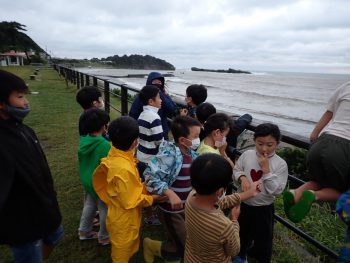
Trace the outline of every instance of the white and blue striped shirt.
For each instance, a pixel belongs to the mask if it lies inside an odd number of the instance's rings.
[[[160,144],[164,139],[162,125],[160,117],[157,113],[159,109],[152,106],[148,105],[143,107],[143,111],[140,115],[138,119],[139,131],[139,138],[140,136],[139,144],[137,152],[137,159],[141,162],[148,163],[152,157],[158,153],[158,149]]]

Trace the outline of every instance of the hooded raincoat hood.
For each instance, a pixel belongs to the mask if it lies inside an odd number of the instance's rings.
[[[164,91],[164,86],[165,80],[161,73],[157,72],[153,72],[149,73],[147,80],[146,85],[152,85],[152,81],[155,79],[157,79],[161,80],[162,84],[161,90]]]

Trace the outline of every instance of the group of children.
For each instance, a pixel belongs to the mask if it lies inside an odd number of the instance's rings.
[[[172,120],[171,129],[172,141],[168,140],[169,129],[167,119],[175,114],[176,106],[164,88],[164,77],[153,71],[149,76],[147,82],[134,102],[129,116],[122,116],[111,122],[107,113],[102,109],[104,105],[101,94],[96,87],[83,87],[77,94],[77,100],[84,110],[79,119],[80,142],[78,151],[80,176],[84,187],[84,205],[78,232],[80,240],[97,239],[100,245],[112,244],[112,262],[127,262],[139,250],[142,209],[158,203],[157,214],[164,227],[166,238],[163,242],[146,237],[142,242],[145,263],[153,262],[156,256],[170,262],[245,262],[248,254],[261,262],[270,262],[272,254],[274,198],[283,192],[288,178],[287,163],[275,153],[281,136],[278,126],[268,123],[257,125],[254,135],[255,149],[245,151],[236,162],[229,157],[228,140],[234,145],[237,132],[250,122],[251,117],[246,115],[234,123],[227,114],[217,113],[213,105],[206,103],[207,91],[203,85],[191,85],[186,92],[188,107]],[[0,213],[2,222],[6,222],[6,227],[0,227],[0,242],[11,246],[16,262],[41,262],[41,257],[46,257],[52,248],[62,237],[61,217],[53,188],[51,175],[37,139],[33,131],[21,122],[29,111],[28,102],[25,98],[26,87],[23,80],[12,74],[0,70],[0,120],[2,144],[0,154],[7,177],[1,178]],[[284,195],[285,209],[288,217],[295,221],[301,220],[310,206],[307,192],[313,194],[311,199],[326,199],[316,192],[332,186],[315,181],[303,190],[287,191]],[[343,140],[341,127],[348,129],[349,121],[345,126],[342,121],[348,118],[344,104],[339,98],[345,98],[348,103],[349,85],[344,86],[334,95],[329,111],[337,117],[328,129],[339,136],[332,139],[348,146]],[[343,196],[338,203],[338,210],[343,219],[348,222],[348,196]],[[26,220],[16,224],[17,233],[8,231],[13,216]],[[98,233],[92,230],[96,211],[99,211],[100,228]],[[19,206],[26,210],[31,216],[16,215]],[[238,192],[226,195],[231,189],[233,181],[238,184]],[[32,174],[31,181],[35,179],[36,184],[26,182],[28,172]],[[26,156],[15,158],[15,152],[23,152]],[[11,195],[13,189],[20,193],[23,197]],[[344,166],[339,178],[347,174]],[[41,190],[43,198],[34,198]],[[26,164],[33,159],[36,166]],[[344,187],[331,198],[338,197]],[[350,253],[344,248],[344,258]],[[33,219],[36,223],[32,223],[27,219]],[[33,214],[35,209],[41,212]],[[322,178],[327,182],[327,175]],[[152,209],[145,213],[153,213]]]
[[[232,257],[238,254],[234,261],[245,260],[248,254],[254,256],[261,262],[270,262],[272,253],[274,198],[284,190],[288,175],[286,162],[276,155],[275,151],[280,140],[280,132],[277,126],[272,124],[262,124],[257,127],[254,138],[256,149],[245,152],[238,160],[236,166],[227,153],[227,135],[236,128],[243,130],[251,120],[251,116],[247,115],[235,122],[226,114],[218,113],[212,104],[206,103],[207,91],[203,85],[190,85],[186,91],[186,100],[188,108],[180,111],[180,116],[174,117],[171,124],[172,141],[168,140],[168,122],[163,120],[175,115],[175,105],[164,88],[164,78],[157,73],[151,73],[145,85],[131,107],[132,117],[124,116],[112,121],[108,127],[108,136],[103,137],[109,120],[101,109],[101,95],[95,87],[84,87],[77,93],[77,100],[85,110],[80,117],[79,127],[86,135],[81,135],[79,153],[80,173],[85,191],[85,201],[79,229],[80,240],[98,238],[100,244],[111,243],[113,262],[127,262],[139,249],[142,212],[144,207],[146,215],[160,220],[165,230],[165,241],[156,240],[146,237],[143,241],[144,259],[146,263],[154,262],[155,257],[161,257],[167,262],[208,262],[232,262]],[[98,209],[100,217],[100,230],[98,234],[92,230],[94,212]],[[225,196],[226,192],[230,192],[233,180],[240,184],[238,193]],[[92,94],[86,108],[82,100],[89,91]],[[224,215],[223,210],[231,210],[229,218]],[[157,210],[149,208],[157,203]],[[107,138],[111,143],[109,150]]]

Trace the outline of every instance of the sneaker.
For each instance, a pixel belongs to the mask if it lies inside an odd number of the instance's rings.
[[[104,246],[110,245],[110,239],[108,238],[102,240],[98,240],[99,245]]]
[[[161,223],[158,217],[154,215],[150,216],[152,217],[146,218],[145,218],[144,222],[146,223],[144,224],[151,225],[161,225]]]
[[[98,233],[94,231],[86,232],[79,231],[79,239],[82,241],[86,240],[97,239],[98,237]]]

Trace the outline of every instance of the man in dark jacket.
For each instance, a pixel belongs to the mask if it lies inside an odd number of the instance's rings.
[[[10,246],[16,262],[37,263],[46,258],[53,247],[63,237],[63,229],[61,225],[61,217],[50,171],[48,164],[37,137],[32,129],[22,123],[23,118],[29,113],[29,105],[25,96],[28,88],[22,79],[8,72],[0,70],[0,165],[1,169],[0,174],[0,244],[6,244]]]
[[[146,85],[154,85],[158,87],[160,91],[160,97],[162,101],[162,105],[158,112],[161,119],[164,137],[167,141],[168,137],[169,127],[168,128],[167,118],[170,118],[174,116],[176,109],[176,103],[172,101],[171,97],[167,93],[164,87],[165,80],[161,73],[157,72],[151,72],[148,76],[147,80]],[[143,105],[138,95],[133,102],[130,110],[129,115],[133,118],[137,120],[139,116],[143,110]]]

